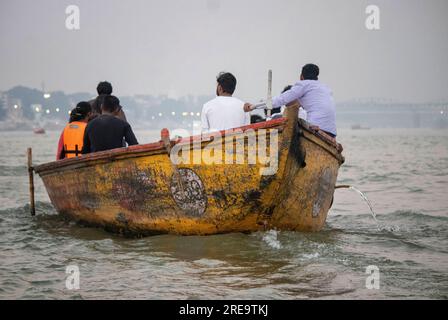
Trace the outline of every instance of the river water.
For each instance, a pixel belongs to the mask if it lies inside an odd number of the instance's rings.
[[[30,217],[28,204],[28,183],[25,154],[28,146],[33,147],[35,164],[53,160],[59,132],[50,132],[45,135],[35,135],[31,132],[0,132],[0,299],[300,299],[304,298],[323,299],[448,299],[448,131],[423,129],[415,130],[396,129],[356,131],[340,130],[339,140],[344,145],[346,161],[340,171],[338,184],[350,184],[364,192],[372,203],[378,222],[374,220],[367,205],[354,190],[338,189],[324,230],[317,233],[304,233],[268,231],[251,234],[232,234],[201,237],[186,237],[167,235],[136,239],[122,238],[99,229],[82,227],[61,219],[52,207],[40,178],[36,178],[37,217]],[[80,273],[80,290],[66,289],[66,268],[70,265],[78,266]],[[141,143],[154,141],[157,135],[153,132],[141,131],[136,133]],[[366,268],[374,266],[376,280],[367,279]]]

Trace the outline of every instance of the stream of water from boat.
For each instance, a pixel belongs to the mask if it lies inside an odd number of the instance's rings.
[[[342,186],[340,187],[336,187],[336,189],[341,188],[346,188],[354,191],[360,195],[360,196],[365,202],[368,206],[372,215],[373,218],[378,225],[378,221],[376,215],[376,214],[373,209],[373,207],[370,201],[365,194],[355,187],[353,186]]]

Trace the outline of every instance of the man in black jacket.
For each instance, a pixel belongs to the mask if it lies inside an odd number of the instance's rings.
[[[102,114],[90,121],[85,130],[82,153],[84,154],[113,149],[123,147],[123,137],[129,146],[138,144],[137,140],[130,125],[125,121],[118,118],[117,115],[121,109],[119,99],[114,96],[109,95],[104,97],[101,107]]]

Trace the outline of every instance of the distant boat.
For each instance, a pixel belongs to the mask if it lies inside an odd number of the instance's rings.
[[[273,176],[260,176],[261,163],[228,165],[222,164],[183,164],[175,168],[168,155],[167,145],[185,147],[200,157],[206,147],[221,148],[222,140],[204,139],[199,136],[169,141],[169,133],[158,142],[105,151],[43,164],[35,167],[35,171],[41,176],[52,203],[59,213],[84,224],[102,227],[108,230],[121,233],[143,235],[166,233],[186,235],[202,235],[235,232],[249,232],[274,228],[279,230],[318,231],[323,228],[331,205],[339,168],[345,161],[335,140],[321,132],[310,129],[306,122],[298,119],[298,105],[288,107],[286,117],[242,127],[240,131],[227,131],[226,137],[237,138],[247,130],[252,130],[260,139],[266,130],[276,129],[280,147],[278,151],[278,170]],[[243,154],[248,154],[249,148],[246,144]]]
[[[40,127],[41,128],[34,128],[33,131],[35,134],[44,134],[46,133],[45,129]]]
[[[368,127],[363,127],[359,124],[354,124],[356,125],[352,125],[351,128],[353,130],[369,130],[372,128]]]

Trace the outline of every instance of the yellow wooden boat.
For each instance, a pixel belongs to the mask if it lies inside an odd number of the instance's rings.
[[[320,131],[314,131],[303,121],[297,118],[298,104],[287,108],[286,117],[223,132],[226,138],[222,140],[210,137],[192,137],[168,141],[164,138],[159,142],[106,151],[39,165],[34,168],[42,179],[52,203],[59,213],[84,224],[101,227],[111,231],[135,236],[167,233],[186,235],[204,235],[234,232],[250,232],[268,229],[306,231],[319,231],[324,225],[333,197],[338,170],[344,161],[337,143]],[[254,164],[247,161],[252,152],[249,132],[255,135],[257,147],[266,148],[267,154],[276,154],[276,171],[272,174],[260,174],[268,166],[258,158]],[[209,160],[221,150],[225,153],[229,151],[223,141],[232,141],[232,159],[244,159],[246,163],[234,164],[210,164]],[[178,149],[182,159],[199,157],[200,161],[173,165],[168,151]],[[268,139],[266,146],[261,145],[262,135]],[[273,140],[278,141],[278,150],[272,147]],[[246,142],[238,147],[238,141]]]

